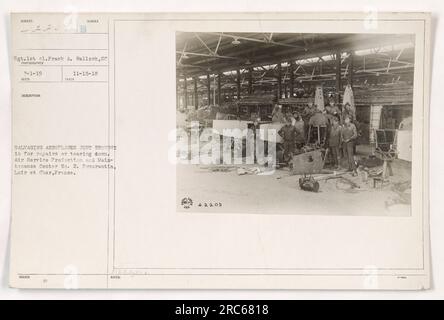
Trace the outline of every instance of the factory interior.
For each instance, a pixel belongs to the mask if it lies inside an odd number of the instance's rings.
[[[190,134],[193,123],[198,123],[200,130],[211,128],[218,131],[223,139],[224,128],[255,129],[276,129],[277,141],[266,141],[268,137],[260,135],[260,139],[276,147],[276,160],[271,171],[255,161],[234,164],[226,161],[210,164],[179,164],[176,169],[178,210],[187,211],[179,203],[184,197],[198,199],[192,211],[206,210],[198,205],[218,203],[224,206],[216,211],[233,213],[373,215],[392,216],[410,216],[412,143],[412,123],[415,53],[415,40],[413,35],[405,34],[262,33],[176,32],[176,125]]]

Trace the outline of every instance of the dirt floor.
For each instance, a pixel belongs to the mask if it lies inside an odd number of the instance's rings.
[[[344,178],[338,178],[321,181],[319,192],[310,192],[301,190],[299,184],[300,175],[290,175],[288,168],[267,171],[263,168],[252,165],[240,165],[223,167],[198,165],[177,165],[177,183],[176,190],[178,211],[195,212],[224,213],[267,214],[305,214],[361,216],[365,215],[376,216],[410,216],[410,190],[411,168],[410,163],[399,160],[392,161],[393,176],[389,176],[389,182],[382,185],[378,182],[375,189],[373,179],[365,180],[364,170],[354,178],[351,173],[344,174]],[[368,152],[365,148],[360,147],[356,158],[367,157]],[[188,206],[184,205],[183,199],[191,199],[192,203]]]

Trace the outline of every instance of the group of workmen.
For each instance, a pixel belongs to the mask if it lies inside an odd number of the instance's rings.
[[[311,142],[313,132],[314,134],[320,147],[328,148],[333,165],[336,169],[340,169],[340,161],[343,156],[347,159],[348,166],[348,170],[356,174],[356,167],[354,158],[355,148],[355,143],[358,135],[355,112],[351,105],[347,103],[339,108],[332,99],[326,107],[322,110],[316,106],[313,102],[309,102],[307,106],[302,113],[283,113],[282,105],[276,105],[272,114],[272,122],[285,123],[278,133],[282,137],[283,155],[283,162],[289,162],[295,153],[299,153],[306,144]]]

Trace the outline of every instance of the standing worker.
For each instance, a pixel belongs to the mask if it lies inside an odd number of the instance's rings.
[[[295,118],[296,122],[295,120],[294,126],[296,130],[296,136],[295,141],[296,143],[296,147],[299,151],[304,146],[305,142],[305,124],[301,116],[300,115],[296,115]]]
[[[291,120],[290,118],[286,118],[286,124],[279,130],[278,134],[282,137],[283,143],[284,152],[283,157],[283,162],[284,162],[288,163],[292,158],[294,154],[295,142],[296,134],[296,130],[295,126],[292,125]]]
[[[346,115],[344,118],[344,124],[341,130],[341,136],[343,151],[343,155],[347,158],[349,171],[353,171],[354,177],[357,173],[354,159],[354,143],[357,136],[357,130],[355,125],[351,121],[350,116]]]
[[[308,101],[308,105],[305,108],[302,114],[302,119],[304,122],[304,129],[305,139],[308,140],[309,125],[309,121],[310,119],[316,111],[316,107],[315,107],[313,102],[311,99]]]
[[[331,124],[329,133],[328,142],[330,153],[333,159],[333,164],[335,169],[339,169],[339,162],[340,152],[339,152],[341,144],[341,138],[342,128],[339,122],[340,122],[339,116],[334,116],[331,120]]]
[[[356,115],[354,110],[352,106],[347,102],[343,107],[342,114],[343,121],[345,122],[345,117],[348,116],[353,124],[354,123],[356,122]]]

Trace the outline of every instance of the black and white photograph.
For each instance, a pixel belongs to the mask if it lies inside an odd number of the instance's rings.
[[[293,214],[411,216],[412,125],[415,55],[415,36],[411,34],[336,33],[210,32],[178,32],[176,33],[177,149],[177,209],[185,212]]]
[[[429,220],[429,191],[441,190],[429,183],[429,166],[440,160],[428,142],[441,136],[429,133],[429,122],[443,119],[436,113],[429,119],[432,65],[434,21],[431,12],[389,12],[337,9],[332,11],[226,12],[227,8],[218,12],[57,12],[18,12],[10,14],[11,122],[10,156],[11,194],[11,230],[7,285],[19,289],[143,289],[184,290],[222,290],[226,293],[246,290],[244,298],[250,298],[254,289],[290,295],[290,290],[421,291],[433,288],[430,251],[430,225],[437,229],[435,220]],[[189,305],[179,304],[175,310],[177,316],[191,315]],[[212,309],[195,309],[199,315],[211,315]],[[255,308],[256,316],[269,309]],[[242,307],[234,307],[231,312],[242,312]]]

